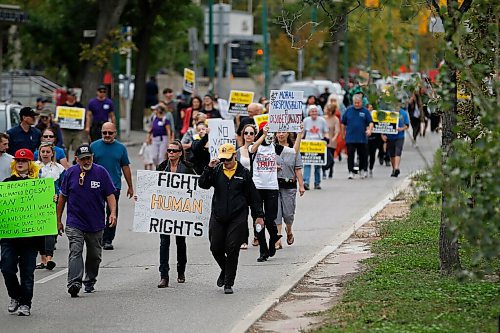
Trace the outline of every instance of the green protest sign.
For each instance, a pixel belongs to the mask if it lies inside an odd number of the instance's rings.
[[[56,204],[52,201],[55,193],[53,178],[46,178],[44,179],[33,179],[20,181],[6,182],[0,182],[0,238],[13,238],[52,235],[57,235]]]

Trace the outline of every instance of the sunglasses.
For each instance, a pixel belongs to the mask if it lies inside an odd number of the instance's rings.
[[[84,178],[86,173],[82,171],[79,176],[79,185],[82,186],[83,186],[84,182]]]
[[[43,135],[43,138],[53,138],[56,136],[54,135]]]
[[[244,132],[244,135],[255,135],[255,133],[253,132]]]
[[[104,135],[112,135],[116,132],[112,131],[102,131],[101,133]]]
[[[170,153],[177,153],[182,151],[179,149],[167,149],[167,152]]]
[[[232,158],[220,158],[219,161],[223,163],[225,162],[229,162],[232,161]]]

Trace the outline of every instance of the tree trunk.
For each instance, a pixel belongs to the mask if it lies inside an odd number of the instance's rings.
[[[134,95],[132,103],[131,118],[131,130],[142,130],[145,105],[146,79],[148,72],[150,60],[150,43],[153,32],[153,24],[160,8],[161,1],[157,0],[150,4],[149,1],[140,1],[139,4],[142,25],[137,28],[136,45],[138,49],[136,56],[135,76],[134,87]]]
[[[107,0],[99,2],[99,10],[96,27],[96,36],[92,46],[94,47],[103,41],[110,31],[117,26],[121,15],[128,0]],[[95,96],[96,89],[101,82],[106,69],[107,68],[97,68],[92,61],[88,61],[83,64],[85,68],[81,86],[82,86],[82,95],[81,100],[85,105],[89,100]]]
[[[343,41],[345,32],[344,30],[345,24],[345,18],[342,18],[339,23],[339,27],[335,27],[335,31],[333,33],[333,41],[329,48],[328,53],[328,61],[327,76],[328,80],[334,81],[338,81],[340,77],[339,68],[339,62],[340,42]]]

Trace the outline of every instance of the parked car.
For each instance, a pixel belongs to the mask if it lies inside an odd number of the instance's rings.
[[[22,107],[22,105],[18,104],[2,102],[0,105],[0,132],[5,132],[11,128],[17,126],[20,122],[20,118],[19,114]]]
[[[307,99],[308,96],[313,95],[317,97],[321,94],[321,93],[317,86],[311,81],[295,81],[297,82],[290,83],[286,83],[281,86],[281,90],[302,91],[304,92],[303,98],[303,102],[305,103]]]

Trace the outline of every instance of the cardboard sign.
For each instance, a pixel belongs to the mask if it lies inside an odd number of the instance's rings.
[[[301,132],[302,115],[303,107],[303,91],[272,90],[270,95],[269,124],[269,132]]]
[[[269,118],[269,115],[267,114],[262,114],[264,115],[260,115],[254,116],[254,121],[258,129],[259,127],[260,129],[260,124],[264,122],[268,122]]]
[[[229,113],[238,115],[247,116],[248,114],[247,109],[249,104],[253,102],[254,92],[232,90],[230,93],[229,104]]]
[[[143,170],[138,170],[136,187],[137,199],[134,211],[133,231],[160,234],[194,237],[208,237],[208,227],[211,211],[213,189],[205,190],[198,187],[199,176],[186,174]]]
[[[327,165],[327,145],[326,141],[320,140],[302,140],[300,144],[300,152],[302,159],[303,164],[316,165]]]
[[[210,155],[212,159],[217,157],[219,147],[226,143],[232,143],[236,148],[236,136],[235,132],[234,123],[232,120],[214,119],[208,119],[208,127],[210,131],[208,135],[209,135],[209,149]]]
[[[393,134],[397,134],[397,128],[399,116],[399,113],[397,112],[379,110],[377,111],[372,111],[372,117],[374,126],[372,133]]]
[[[184,91],[191,93],[193,93],[195,88],[195,73],[193,70],[186,68],[184,68],[183,88]]]
[[[45,178],[8,182],[0,182],[0,238],[12,238],[54,235],[58,233],[57,229],[56,204],[53,200],[55,191],[53,178]]]
[[[56,109],[56,119],[59,124],[61,128],[68,129],[75,129],[80,130],[84,129],[85,121],[85,116],[86,112],[85,108],[70,107],[62,106],[58,106]]]

